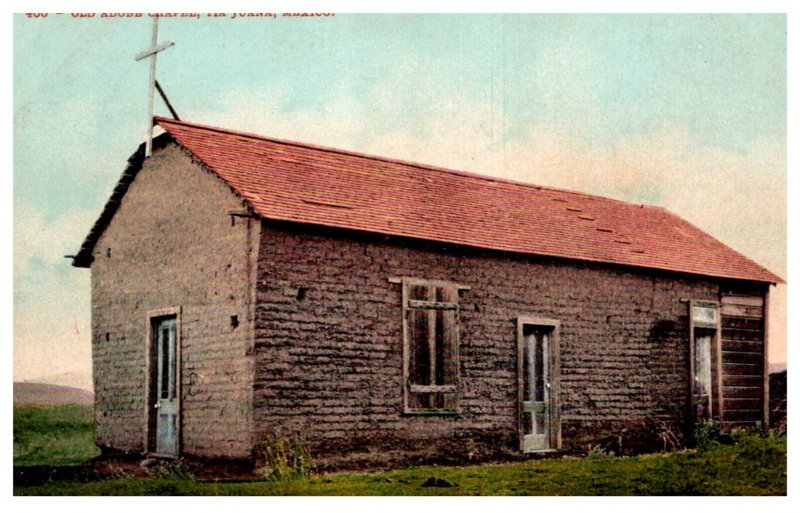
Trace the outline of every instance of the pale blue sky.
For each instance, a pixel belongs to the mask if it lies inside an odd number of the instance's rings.
[[[159,79],[183,119],[457,168],[665,206],[779,274],[786,276],[786,17],[780,15],[340,15],[318,19],[162,19],[160,39],[178,42],[159,57]],[[15,378],[26,379],[63,370],[86,372],[89,368],[89,272],[71,268],[62,255],[74,253],[109,195],[127,160],[144,136],[148,64],[133,61],[133,55],[149,44],[151,20],[85,19],[51,15],[45,19],[14,18],[14,224]],[[785,328],[772,339],[782,350],[775,361],[785,360]],[[776,306],[785,310],[785,289],[776,293]],[[59,361],[48,360],[54,349],[63,349]],[[786,314],[779,312],[774,317],[780,327]]]

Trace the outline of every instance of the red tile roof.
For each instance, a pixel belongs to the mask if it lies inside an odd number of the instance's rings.
[[[176,141],[221,178],[263,218],[304,223],[443,242],[495,250],[658,269],[718,277],[776,283],[784,280],[664,209],[456,171],[281,140],[158,117],[155,121]]]

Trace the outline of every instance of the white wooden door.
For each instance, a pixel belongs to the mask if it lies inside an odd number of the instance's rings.
[[[156,333],[157,376],[155,404],[155,452],[162,455],[177,455],[178,449],[178,431],[177,427],[178,409],[178,403],[176,395],[176,318],[167,318],[157,322],[155,327]]]
[[[547,326],[524,326],[523,338],[522,415],[522,446],[523,452],[539,451],[552,449],[553,410],[551,396],[551,343],[552,329]]]

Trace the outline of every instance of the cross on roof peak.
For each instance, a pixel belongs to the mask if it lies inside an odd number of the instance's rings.
[[[152,38],[150,47],[139,52],[135,57],[135,61],[139,61],[150,57],[150,76],[149,83],[147,132],[146,143],[145,157],[151,156],[154,124],[153,120],[155,104],[155,94],[157,89],[172,113],[177,119],[177,116],[162,91],[156,80],[156,58],[158,53],[174,45],[174,41],[170,41],[160,44],[158,42],[158,29],[159,17],[154,15],[153,20]]]

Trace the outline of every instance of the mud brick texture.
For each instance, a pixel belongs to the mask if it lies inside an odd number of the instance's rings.
[[[260,226],[257,221],[229,216],[229,211],[243,211],[243,204],[222,181],[202,169],[174,145],[147,159],[95,249],[92,270],[92,316],[93,366],[96,401],[96,439],[99,446],[130,451],[145,451],[146,417],[146,386],[148,371],[149,311],[173,307],[181,308],[181,452],[203,456],[249,457],[252,444],[252,384],[253,378],[252,285]],[[238,316],[238,326],[233,327],[231,316]]]
[[[432,450],[443,452],[517,452],[519,445],[517,430],[517,355],[516,322],[519,316],[547,317],[561,321],[561,398],[564,448],[583,448],[610,435],[660,423],[680,431],[687,420],[689,372],[687,298],[717,300],[720,284],[694,277],[526,257],[309,227],[265,223],[259,252],[256,321],[256,360],[254,414],[257,441],[275,437],[305,440],[315,454],[355,451]],[[389,278],[402,276],[459,282],[472,288],[460,292],[460,415],[404,415],[402,404],[402,343],[401,286],[389,282]]]
[[[169,145],[146,160],[92,254],[92,328],[97,443],[104,448],[136,452],[147,451],[150,318],[158,309],[180,309],[180,454],[203,457],[249,458],[276,438],[301,442],[317,459],[347,458],[358,452],[363,460],[379,460],[382,454],[473,455],[519,454],[517,407],[517,319],[521,316],[560,320],[560,395],[563,448],[583,450],[596,443],[616,444],[622,453],[645,432],[652,449],[660,449],[658,434],[667,428],[683,436],[689,419],[689,331],[687,299],[718,301],[731,282],[683,274],[528,256],[243,217],[248,207],[227,185],[176,145]],[[401,285],[389,281],[401,277],[451,281],[471,287],[459,292],[459,413],[416,416],[403,413],[402,320]],[[761,286],[752,285],[751,293],[764,296]]]

